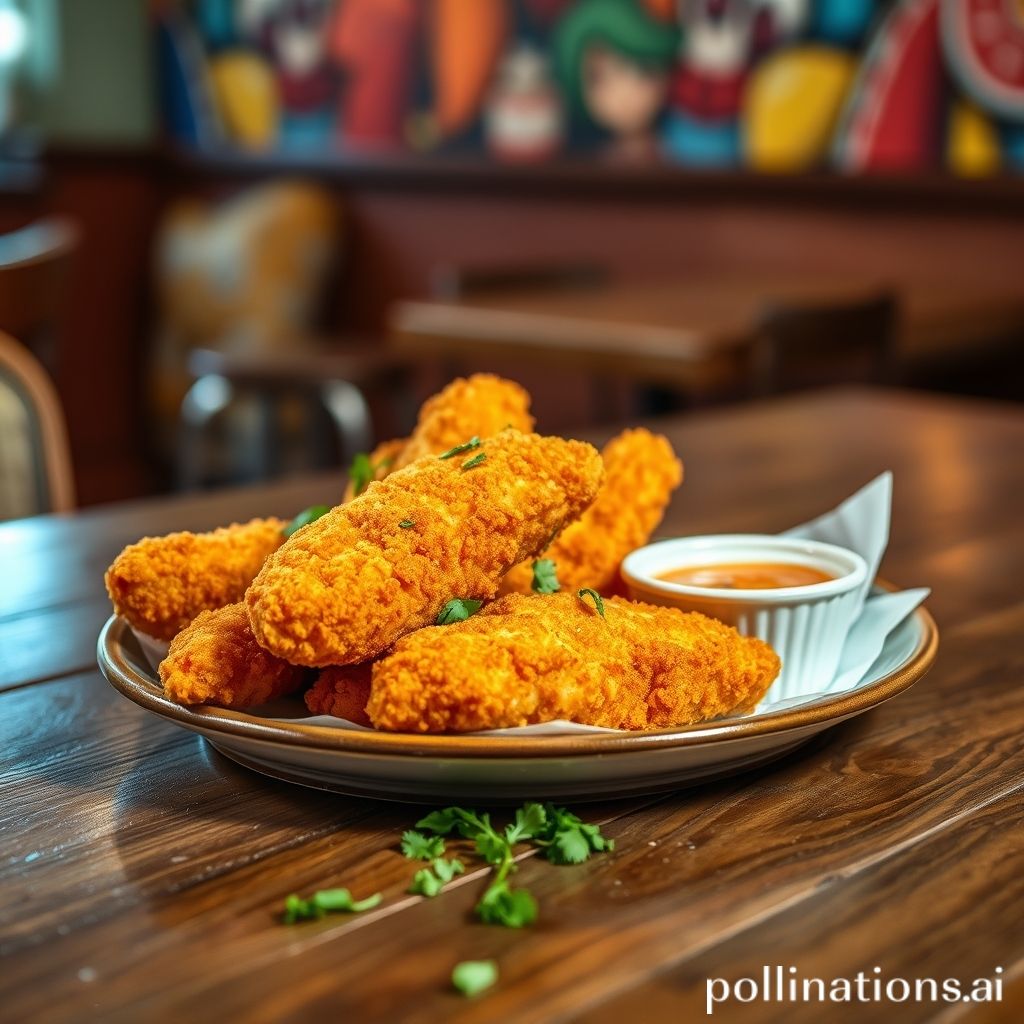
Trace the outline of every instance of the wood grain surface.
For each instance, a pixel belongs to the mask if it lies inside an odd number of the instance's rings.
[[[1024,820],[1024,598],[1024,495],[1020,468],[1024,415],[1015,408],[889,392],[841,391],[661,422],[686,462],[687,475],[661,533],[781,529],[826,510],[884,468],[896,473],[892,540],[881,571],[900,585],[927,585],[943,638],[937,665],[916,687],[865,716],[837,727],[772,767],[688,791],[581,808],[617,840],[616,852],[574,867],[556,867],[524,853],[517,879],[538,897],[542,915],[532,929],[515,931],[475,924],[471,910],[484,881],[476,864],[434,901],[405,894],[413,870],[397,849],[398,836],[422,813],[416,808],[320,793],[263,778],[221,757],[199,738],[144,713],[109,688],[94,666],[95,633],[105,613],[102,569],[122,545],[145,533],[206,528],[259,514],[287,514],[340,491],[340,481],[327,476],[265,488],[146,503],[0,526],[0,831],[0,993],[3,1019],[15,1021],[304,1021],[687,1020],[704,1014],[707,978],[759,977],[763,965],[795,966],[802,977],[849,978],[878,966],[886,977],[974,980],[1003,967],[1005,1001],[999,1005],[722,1003],[713,1016],[725,1020],[1017,1020],[1024,1003]],[[334,886],[385,896],[372,912],[288,927],[275,917],[286,894]],[[447,983],[456,961],[487,956],[500,963],[498,986],[478,1000],[464,1000]]]

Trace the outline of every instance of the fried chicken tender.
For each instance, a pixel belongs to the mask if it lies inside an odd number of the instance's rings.
[[[171,641],[167,657],[159,664],[159,675],[167,696],[181,704],[212,704],[228,708],[243,709],[292,692],[300,688],[308,676],[307,669],[291,665],[261,649],[252,633],[243,603],[233,603],[212,611],[204,611]]]
[[[606,594],[616,581],[623,558],[633,550],[644,545],[660,522],[673,490],[682,482],[682,466],[666,438],[640,428],[624,431],[608,443],[601,453],[605,468],[605,480],[594,502],[576,522],[567,527],[541,556],[554,560],[560,585],[571,592],[586,586]],[[532,562],[524,562],[512,569],[502,582],[501,592],[530,594],[533,576]]]
[[[579,516],[596,495],[604,472],[598,452],[586,443],[505,430],[475,448],[446,459],[430,455],[370,486],[363,494],[296,532],[267,562],[245,595],[255,637],[268,651],[293,663],[317,667],[353,664],[375,658],[405,634],[434,622],[444,605],[453,598],[492,599],[507,569],[545,547],[554,533]]]
[[[612,598],[604,601],[605,617],[574,593],[563,592],[547,596],[508,595],[483,609],[476,617],[450,625],[425,628],[398,641],[393,652],[374,665],[368,715],[377,729],[420,733],[461,732],[520,726],[560,719],[616,729],[654,729],[700,722],[732,712],[750,710],[761,699],[780,670],[780,659],[764,641],[742,637],[732,628],[699,614]]]
[[[350,666],[332,666],[321,671],[314,685],[305,693],[305,704],[313,715],[328,715],[349,720],[357,724],[369,727],[371,723],[365,710],[370,694],[372,661]]]
[[[476,436],[484,438],[510,426],[523,432],[530,432],[534,424],[533,417],[529,415],[530,396],[519,384],[488,374],[477,374],[467,378],[458,378],[424,403],[420,410],[417,425],[410,437],[381,442],[369,455],[369,460],[374,469],[374,479],[378,480],[426,455],[438,455]],[[355,496],[351,480],[344,491],[344,501],[350,501]]]
[[[239,601],[269,555],[283,543],[282,529],[287,524],[274,517],[229,526],[206,533],[177,532],[161,537],[147,537],[127,547],[118,555],[105,574],[106,587],[116,613],[124,617],[135,628],[158,640],[170,640],[205,610],[211,610]]]
[[[529,412],[530,396],[519,384],[490,374],[476,374],[466,378],[458,378],[424,403],[420,410],[417,424],[406,444],[391,466],[392,473],[427,455],[437,455],[467,441],[473,436],[490,437],[509,426],[526,434],[533,430],[534,420]]]

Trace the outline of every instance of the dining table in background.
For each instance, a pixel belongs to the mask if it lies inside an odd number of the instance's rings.
[[[977,355],[980,351],[1024,339],[1024,287],[1014,290],[967,282],[892,282],[866,274],[841,276],[761,274],[707,278],[700,275],[650,283],[620,282],[574,287],[508,288],[457,300],[407,300],[394,304],[389,323],[392,348],[399,355],[422,360],[504,360],[507,364],[540,365],[577,369],[583,364],[594,374],[647,384],[663,384],[691,397],[702,398],[743,387],[748,375],[748,356],[766,314],[775,308],[812,309],[849,306],[890,292],[899,310],[889,362],[897,380]]]
[[[342,478],[328,475],[248,489],[152,500],[0,525],[0,686],[2,863],[0,867],[0,1004],[5,1021],[333,1021],[688,1020],[704,1014],[706,978],[760,977],[764,964],[797,968],[801,977],[850,978],[879,966],[882,978],[1004,978],[1000,1006],[915,1004],[825,1006],[829,1020],[1019,1020],[1024,1012],[1024,708],[1021,580],[1024,576],[1024,414],[1015,407],[893,391],[852,389],[813,393],[659,422],[687,465],[660,534],[781,530],[833,506],[884,469],[895,473],[892,537],[881,574],[900,585],[932,587],[928,605],[942,631],[938,662],[912,690],[838,727],[768,767],[688,790],[572,808],[614,837],[616,850],[575,867],[556,867],[523,851],[516,880],[540,900],[539,922],[522,931],[484,926],[472,917],[484,873],[475,863],[435,900],[406,894],[414,866],[401,856],[397,841],[422,809],[300,788],[253,773],[220,756],[200,738],[139,709],[107,685],[95,665],[95,638],[109,611],[101,575],[115,553],[141,535],[213,526],[341,498]],[[278,919],[286,895],[337,886],[385,898],[373,911],[289,926]],[[822,1020],[821,1005],[731,1002],[716,1007],[717,1020]],[[455,994],[448,981],[454,963],[495,958],[501,975],[494,989],[472,1001]]]

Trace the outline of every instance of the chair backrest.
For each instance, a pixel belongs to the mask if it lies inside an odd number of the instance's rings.
[[[20,339],[50,370],[54,372],[56,327],[68,280],[71,261],[78,242],[78,229],[71,221],[59,216],[40,220],[24,228],[0,236],[0,329]]]
[[[74,486],[66,427],[62,409],[52,383],[41,365],[27,349],[8,335],[0,333],[0,520],[18,518],[48,512],[68,511],[74,507]]]
[[[890,360],[896,321],[897,304],[892,294],[882,293],[859,302],[815,307],[777,307],[769,309],[761,319],[751,358],[751,390],[762,395],[845,382],[878,383],[885,381]]]
[[[516,290],[531,290],[591,287],[599,286],[607,280],[607,273],[602,267],[591,264],[537,264],[522,263],[506,265],[483,265],[475,266],[441,265],[434,268],[431,283],[431,293],[434,298],[443,301],[456,301],[489,293]]]

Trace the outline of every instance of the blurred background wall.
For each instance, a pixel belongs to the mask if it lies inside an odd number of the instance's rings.
[[[182,373],[188,344],[168,341],[167,243],[184,224],[212,272],[204,286],[250,288],[259,263],[229,255],[247,252],[236,231],[261,229],[232,202],[270,185],[300,183],[326,198],[334,241],[331,261],[315,261],[322,288],[303,287],[304,329],[323,346],[369,355],[386,352],[396,302],[435,295],[439,268],[597,264],[612,284],[786,275],[806,282],[829,276],[940,293],[986,287],[1019,294],[1024,188],[1020,173],[1024,23],[1018,6],[979,0],[413,0],[212,0],[143,3],[126,0],[6,0],[0,4],[0,58],[7,7],[23,15],[26,45],[4,74],[12,102],[0,159],[0,230],[16,229],[46,215],[66,215],[81,229],[51,368],[68,421],[80,500],[85,504],[168,489],[175,481],[153,401],[154,366],[170,351]],[[534,392],[542,424],[567,430],[595,417],[587,365],[559,368],[493,357],[482,350],[461,360],[457,370],[492,369],[518,377]],[[1013,391],[1006,362],[990,363],[980,330],[958,344],[954,360],[921,370],[917,384],[989,393]],[[410,383],[418,397],[437,385],[451,366],[421,363]],[[253,318],[239,314],[237,325],[217,328],[221,346],[249,344]],[[378,433],[401,426],[374,407]]]
[[[20,118],[46,140],[69,143],[145,145],[155,140],[158,130],[157,98],[153,88],[155,71],[150,14],[145,4],[134,0],[91,0],[87,3],[76,3],[71,0],[29,0],[22,6],[31,26],[31,46],[26,69],[27,86],[22,93]]]

